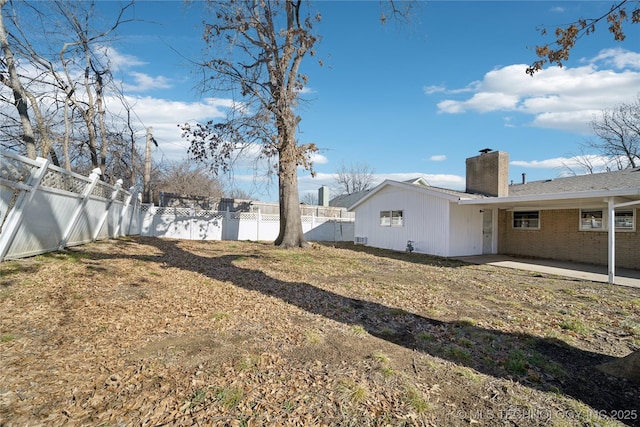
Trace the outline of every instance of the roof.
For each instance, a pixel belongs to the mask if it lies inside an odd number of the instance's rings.
[[[349,208],[358,202],[362,198],[366,196],[373,189],[368,189],[363,191],[347,194],[337,196],[331,199],[329,203],[330,206],[341,207]],[[411,179],[401,182],[408,184],[425,187],[430,187],[429,183],[428,183],[424,177],[419,177]]]
[[[430,186],[430,185],[426,180],[424,177],[417,177],[419,178],[410,179],[402,182],[404,182],[409,184],[425,186]]]
[[[365,190],[359,192],[348,194],[340,195],[333,198],[329,201],[329,206],[336,207],[342,207],[347,208],[355,203],[372,190]]]
[[[547,194],[601,190],[613,190],[636,189],[640,187],[640,168],[634,168],[617,171],[584,175],[575,176],[539,181],[534,181],[524,184],[517,184],[509,186],[509,196],[517,196]]]
[[[462,199],[477,199],[484,198],[484,196],[476,194],[472,194],[459,191],[425,185],[425,181],[420,179],[401,182],[392,180],[386,180],[356,200],[353,204],[349,205],[348,210],[352,210],[353,209],[383,189],[388,186],[392,186],[430,195],[448,200],[452,202],[457,202]]]
[[[372,190],[354,194],[354,199],[344,199],[352,202],[346,205],[350,211],[387,186],[394,186],[442,198],[462,204],[498,205],[504,208],[510,208],[540,206],[563,208],[575,206],[577,200],[591,204],[606,204],[605,197],[618,197],[616,203],[627,205],[640,203],[640,168],[634,168],[617,171],[560,178],[513,185],[509,186],[509,195],[501,197],[487,196],[425,185],[418,180],[411,180],[402,182],[386,180]]]
[[[570,208],[578,206],[607,206],[607,200],[614,197],[616,206],[626,206],[640,204],[640,167],[609,172],[583,175],[513,185],[509,186],[509,196],[497,197],[488,197],[481,200],[461,200],[461,204],[478,204],[497,205],[503,208],[510,208],[543,207],[548,209],[555,208]]]

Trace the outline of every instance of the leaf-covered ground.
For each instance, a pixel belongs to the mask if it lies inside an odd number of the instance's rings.
[[[0,264],[0,426],[211,426],[404,426],[527,426],[640,425],[640,385],[611,376],[595,368],[640,349],[640,290],[487,266],[479,266],[414,254],[398,253],[350,245],[316,244],[306,250],[281,250],[268,243],[179,241],[134,237],[80,246],[63,252]]]

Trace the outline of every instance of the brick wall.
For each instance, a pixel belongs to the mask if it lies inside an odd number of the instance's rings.
[[[504,152],[494,151],[466,159],[466,191],[470,193],[476,193],[494,196],[508,196],[508,175],[509,155]]]
[[[540,230],[515,229],[512,227],[513,221],[513,211],[499,210],[499,224],[498,253],[503,254],[573,261],[604,265],[608,263],[608,233],[604,231],[579,231],[579,209],[570,209],[566,210],[540,210]],[[640,269],[640,215],[636,209],[634,232],[616,232],[616,266],[620,267]]]

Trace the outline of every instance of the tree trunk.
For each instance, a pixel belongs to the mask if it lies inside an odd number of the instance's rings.
[[[9,75],[9,82],[3,81],[8,86],[12,89],[16,106],[21,122],[23,129],[23,141],[26,147],[27,157],[34,159],[37,157],[34,132],[29,118],[27,102],[24,95],[24,89],[19,79],[12,50],[9,45],[8,38],[4,24],[4,21],[0,10],[0,43]],[[7,0],[0,0],[0,9],[5,5]]]
[[[37,100],[33,94],[25,90],[24,94],[30,103],[35,117],[36,126],[40,139],[40,157],[46,158],[53,153],[52,160],[58,161],[51,143],[50,133],[47,125],[41,111]],[[55,162],[56,167],[60,165]]]
[[[282,144],[280,151],[278,176],[279,180],[279,202],[280,224],[279,235],[275,241],[275,245],[285,248],[304,247],[308,246],[302,228],[301,216],[297,178],[297,158],[296,153],[297,145],[289,141],[286,143]],[[282,137],[290,140],[293,139],[289,133]]]
[[[101,140],[100,157],[100,168],[102,172],[102,176],[106,177],[105,170],[106,172],[106,161],[108,144],[106,127],[105,122],[105,113],[103,99],[103,81],[101,73],[94,69],[96,80],[96,101]]]

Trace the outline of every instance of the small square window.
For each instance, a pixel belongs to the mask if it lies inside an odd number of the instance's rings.
[[[519,211],[517,212],[513,212],[513,228],[526,229],[539,229],[540,227],[539,211]]]
[[[615,217],[614,222],[616,230],[634,230],[634,210],[628,210],[626,211],[615,211]]]
[[[402,227],[404,225],[403,216],[403,211],[380,211],[380,226]]]
[[[604,230],[605,223],[602,210],[581,210],[580,229],[583,230]]]

